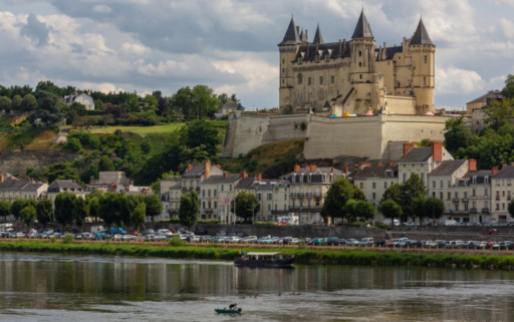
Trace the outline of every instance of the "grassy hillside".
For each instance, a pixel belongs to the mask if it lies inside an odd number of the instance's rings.
[[[177,132],[184,127],[184,123],[179,122],[175,123],[151,126],[117,126],[95,127],[86,131],[93,134],[113,134],[119,130],[123,132],[128,132],[144,136],[151,134],[172,134]]]
[[[172,134],[177,133],[184,127],[185,123],[183,122],[176,122],[172,123],[150,126],[116,126],[94,127],[87,130],[86,131],[93,134],[113,134],[117,131],[128,132],[144,136],[152,134]],[[228,122],[221,120],[211,120],[209,122],[219,128],[226,128]]]
[[[272,178],[277,177],[290,171],[293,167],[295,163],[302,161],[303,156],[302,155],[304,144],[304,140],[288,140],[264,145],[256,148],[249,152],[245,157],[236,159],[228,159],[222,160],[222,165],[227,171],[238,172],[245,169],[251,172],[262,173],[264,177]]]

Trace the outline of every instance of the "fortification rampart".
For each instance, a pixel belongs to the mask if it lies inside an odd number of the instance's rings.
[[[414,141],[418,142],[424,139],[439,140],[445,139],[443,133],[447,117],[439,116],[395,115],[380,115],[365,117],[339,118],[334,119],[323,116],[310,114],[304,114],[264,116],[248,115],[243,114],[232,118],[227,133],[223,156],[228,157],[238,157],[263,144],[293,139],[305,139],[304,153],[305,159],[328,159],[340,156],[347,156],[366,157],[374,159],[385,159],[396,160],[400,158],[402,152],[401,143],[407,141]]]

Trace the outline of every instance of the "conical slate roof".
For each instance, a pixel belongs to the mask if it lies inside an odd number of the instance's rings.
[[[320,30],[319,25],[318,23],[313,41],[313,43],[317,44],[321,44],[324,43],[324,40],[322,36]]]
[[[427,44],[433,45],[433,43],[430,38],[422,20],[421,18],[416,29],[416,30],[410,41],[411,46],[412,45],[416,45]]]
[[[280,43],[282,44],[290,42],[298,42],[300,41],[300,37],[297,30],[293,17],[292,17],[288,27],[285,34],[282,42]]]
[[[372,38],[374,37],[367,19],[364,13],[364,10],[362,10],[358,21],[353,34],[352,39],[359,38]]]

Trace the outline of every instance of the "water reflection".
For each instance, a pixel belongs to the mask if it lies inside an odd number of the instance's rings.
[[[351,266],[300,266],[293,270],[239,269],[228,263],[196,262],[118,257],[35,255],[0,253],[0,319],[16,319],[60,321],[89,319],[93,321],[114,320],[161,320],[184,321],[223,320],[223,316],[213,316],[212,308],[234,301],[242,304],[246,312],[240,319],[247,321],[288,321],[292,319],[299,321],[338,321],[342,320],[387,321],[417,320],[424,321],[510,321],[514,319],[514,273],[508,272],[473,270],[459,270],[355,267]]]

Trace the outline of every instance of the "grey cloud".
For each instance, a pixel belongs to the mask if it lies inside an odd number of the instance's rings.
[[[30,13],[27,19],[27,23],[21,28],[21,33],[26,36],[33,40],[38,46],[46,45],[48,41],[50,30],[47,25],[39,20],[36,15]]]

